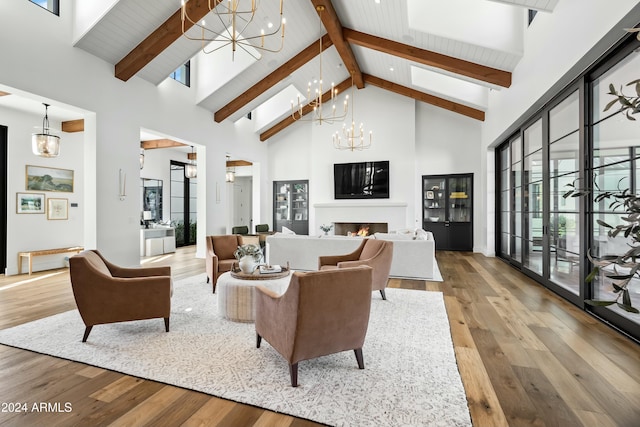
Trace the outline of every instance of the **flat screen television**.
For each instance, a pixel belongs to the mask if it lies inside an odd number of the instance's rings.
[[[334,195],[335,199],[366,199],[389,198],[389,161],[374,161],[370,162],[349,163],[334,164]]]

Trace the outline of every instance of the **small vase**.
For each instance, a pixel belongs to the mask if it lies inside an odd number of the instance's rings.
[[[252,274],[256,268],[258,264],[252,256],[245,256],[239,259],[239,267],[242,272],[246,274]]]

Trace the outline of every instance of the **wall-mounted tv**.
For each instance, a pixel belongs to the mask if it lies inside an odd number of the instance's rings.
[[[335,199],[366,199],[389,198],[389,161],[374,161],[370,162],[349,163],[334,164],[334,195]]]

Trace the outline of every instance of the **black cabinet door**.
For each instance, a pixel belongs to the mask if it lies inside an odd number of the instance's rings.
[[[275,231],[282,232],[282,227],[285,227],[293,231],[297,234],[308,235],[309,187],[308,180],[294,180],[292,181],[274,181],[273,186],[273,226]]]
[[[469,251],[473,250],[473,174],[453,174],[451,175],[433,175],[423,176],[422,192],[423,204],[423,228],[433,233],[436,246],[436,250],[452,250]]]

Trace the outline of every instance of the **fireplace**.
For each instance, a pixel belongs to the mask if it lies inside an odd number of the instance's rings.
[[[377,232],[384,233],[388,233],[388,223],[373,222],[369,223],[357,222],[333,222],[334,228],[334,234],[346,236],[347,235],[356,235],[361,230],[367,230],[367,234],[371,235]]]

